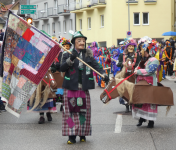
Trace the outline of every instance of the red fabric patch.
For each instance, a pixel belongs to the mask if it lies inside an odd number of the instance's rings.
[[[31,37],[35,34],[28,28],[25,32],[22,37],[29,42],[31,39]]]
[[[46,73],[53,62],[55,58],[61,49],[60,48],[58,45],[55,45],[50,51],[46,57],[42,65],[38,71],[39,72],[35,75],[27,70],[25,69],[21,69],[20,74],[21,75],[23,75],[33,82],[38,85],[43,78]]]
[[[11,63],[11,65],[9,71],[9,72],[11,76],[13,72],[15,67],[14,64]]]

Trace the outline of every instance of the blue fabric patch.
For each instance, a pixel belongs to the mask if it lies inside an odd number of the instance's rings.
[[[56,94],[64,95],[63,94],[64,90],[60,88],[58,88]]]
[[[30,43],[28,43],[27,47],[25,49],[25,54],[22,60],[23,61],[27,64],[33,68],[35,68],[43,56],[45,54],[40,51],[34,46]]]
[[[19,41],[18,39],[17,47],[19,47],[21,49],[25,49],[27,46],[29,42],[24,39],[24,38],[20,36]]]
[[[4,61],[11,63],[11,59],[7,57],[6,58],[5,56]]]
[[[159,65],[155,64],[151,64],[153,65],[149,65],[149,71],[150,73],[154,73],[157,69],[157,66]]]

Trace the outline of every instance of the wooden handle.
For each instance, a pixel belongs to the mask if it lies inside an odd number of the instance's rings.
[[[95,72],[100,76],[103,78],[105,78],[105,76],[100,73],[93,68],[81,59],[78,57],[76,57],[77,59],[87,66]],[[66,51],[71,54],[72,54],[69,50],[65,49],[62,45],[59,44],[60,48],[64,49],[64,51]]]
[[[111,69],[111,67],[110,67],[106,68],[103,69],[106,70]]]

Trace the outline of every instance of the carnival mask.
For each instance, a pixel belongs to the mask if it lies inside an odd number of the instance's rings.
[[[76,38],[75,41],[75,49],[77,50],[81,50],[85,49],[85,38]]]
[[[127,51],[131,53],[134,52],[134,45],[129,45],[127,49],[129,50]]]

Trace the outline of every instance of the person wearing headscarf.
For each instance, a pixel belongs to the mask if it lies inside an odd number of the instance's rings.
[[[159,61],[154,57],[151,57],[149,51],[148,47],[148,43],[144,43],[142,44],[142,48],[141,52],[142,54],[142,59],[140,63],[139,67],[136,67],[134,72],[137,76],[136,81],[136,83],[142,80],[146,80],[148,83],[154,85],[152,86],[157,86],[157,80],[156,75],[155,73],[159,65]],[[133,104],[132,107],[132,114],[133,118],[138,119],[139,119],[137,126],[141,126],[144,121],[145,123],[147,119],[148,121],[148,128],[153,128],[154,126],[154,121],[156,120],[157,114],[157,105],[155,104]]]

